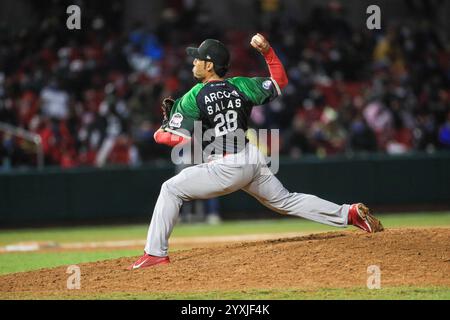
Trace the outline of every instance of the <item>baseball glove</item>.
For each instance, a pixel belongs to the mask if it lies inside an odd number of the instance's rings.
[[[163,100],[161,108],[163,113],[163,126],[167,125],[171,111],[172,108],[175,102],[171,97],[168,97]]]
[[[163,112],[164,120],[169,120],[170,112],[171,111],[173,106],[175,102],[171,97],[164,99],[161,108]]]

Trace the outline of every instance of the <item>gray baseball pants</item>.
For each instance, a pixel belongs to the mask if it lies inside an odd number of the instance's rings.
[[[183,202],[198,199],[207,199],[224,195],[240,190],[247,192],[267,207],[281,214],[298,216],[310,220],[337,227],[347,227],[349,204],[339,205],[309,194],[295,193],[289,192],[273,174],[267,168],[265,158],[254,145],[249,143],[247,147],[239,153],[211,159],[209,162],[184,169],[177,175],[163,183],[160,194],[157,200],[148,232],[147,241],[145,248],[145,252],[151,255],[163,257],[168,255],[168,240],[179,215],[180,208]]]

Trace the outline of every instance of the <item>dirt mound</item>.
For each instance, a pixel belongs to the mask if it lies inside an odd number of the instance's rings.
[[[380,266],[382,286],[450,286],[450,228],[434,228],[432,229],[391,229],[382,233],[370,234],[354,231],[323,233],[306,236],[226,245],[215,247],[194,249],[173,253],[171,257],[172,264],[128,272],[125,268],[133,262],[136,258],[126,258],[81,264],[81,290],[75,290],[81,293],[139,292],[187,292],[262,289],[299,289],[365,287],[368,275],[367,266],[374,265]],[[68,276],[66,266],[55,268],[0,276],[0,293],[35,293],[37,297],[41,294],[68,294],[66,283]]]

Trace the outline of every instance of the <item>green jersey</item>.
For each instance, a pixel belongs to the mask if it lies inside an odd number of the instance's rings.
[[[195,86],[181,98],[176,100],[171,112],[169,122],[165,130],[184,137],[192,137],[195,132],[195,139],[201,139],[203,149],[209,148],[214,153],[232,153],[239,152],[246,143],[245,133],[248,128],[248,122],[253,105],[261,105],[273,100],[281,93],[276,82],[270,78],[258,77],[253,78],[241,77],[236,77],[219,81],[211,81],[205,84],[201,83]]]

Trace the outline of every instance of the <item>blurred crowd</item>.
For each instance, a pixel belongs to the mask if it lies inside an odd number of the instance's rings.
[[[228,45],[232,54],[232,68],[228,76],[266,76],[267,72],[263,60],[248,44],[253,31],[223,30],[196,1],[169,1],[161,14],[161,23],[151,30],[138,22],[127,33],[118,21],[123,19],[123,0],[114,0],[106,7],[96,8],[93,1],[83,9],[83,29],[75,31],[64,29],[66,16],[54,12],[65,12],[64,2],[52,1],[52,7],[43,7],[33,1],[40,23],[33,28],[14,32],[6,27],[0,31],[0,121],[31,131],[41,137],[46,164],[68,168],[82,166],[127,165],[135,166],[152,160],[166,160],[171,156],[166,147],[157,145],[153,140],[153,133],[159,128],[161,119],[160,102],[166,96],[179,97],[193,86],[191,61],[186,57],[184,49],[189,45],[197,45],[206,38],[218,38]],[[398,154],[414,151],[432,152],[450,148],[450,56],[449,35],[419,10],[414,11],[416,21],[409,23],[387,23],[382,30],[354,29],[345,17],[345,10],[338,1],[332,1],[326,6],[315,8],[309,18],[298,24],[277,2],[256,1],[261,17],[254,30],[264,32],[284,63],[290,82],[282,97],[263,107],[255,107],[252,113],[252,126],[281,129],[281,153],[292,158],[310,154],[322,157],[346,153],[375,152]],[[0,130],[0,162],[4,168],[36,165],[35,146],[27,141]]]

